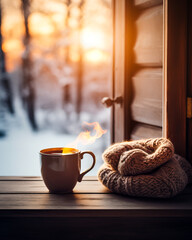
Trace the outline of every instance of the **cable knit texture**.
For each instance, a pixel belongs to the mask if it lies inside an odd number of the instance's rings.
[[[163,138],[157,138],[153,139],[146,139],[142,140],[117,143],[112,145],[104,151],[103,156],[104,163],[98,171],[98,178],[104,186],[113,192],[133,196],[161,198],[167,198],[172,197],[183,191],[187,184],[192,181],[192,168],[190,163],[180,156],[174,153],[174,147],[170,140]]]

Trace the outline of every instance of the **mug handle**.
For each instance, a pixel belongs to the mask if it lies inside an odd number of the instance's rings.
[[[84,175],[90,171],[92,168],[93,170],[94,165],[95,167],[96,159],[94,153],[93,153],[90,151],[85,151],[80,153],[80,158],[82,159],[85,153],[86,154],[90,154],[92,156],[93,160],[92,166],[88,169],[79,175],[78,180],[78,182],[81,182]]]

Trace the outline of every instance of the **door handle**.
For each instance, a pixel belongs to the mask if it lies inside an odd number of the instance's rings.
[[[116,103],[116,104],[120,104],[121,105],[123,101],[123,100],[122,96],[118,96],[120,97],[116,97],[115,99],[112,99],[108,97],[104,97],[101,101],[101,102],[104,106],[108,108],[112,106]]]

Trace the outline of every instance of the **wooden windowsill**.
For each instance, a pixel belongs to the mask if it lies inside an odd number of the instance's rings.
[[[190,186],[181,194],[171,199],[159,199],[137,198],[110,193],[101,183],[97,181],[96,177],[85,177],[83,181],[77,184],[73,193],[65,194],[50,194],[44,184],[40,177],[0,177],[0,234],[12,234],[4,229],[13,228],[11,229],[19,228],[20,224],[25,227],[17,231],[22,232],[29,228],[32,224],[34,228],[37,227],[39,236],[42,236],[44,227],[51,225],[53,229],[61,228],[63,230],[64,226],[61,224],[67,224],[67,229],[74,228],[74,224],[78,222],[78,232],[81,225],[85,224],[89,229],[87,233],[91,234],[93,226],[97,225],[101,227],[95,233],[97,237],[109,228],[113,231],[113,225],[118,224],[117,233],[120,231],[124,237],[130,227],[129,234],[135,234],[135,240],[140,233],[135,230],[138,221],[141,229],[146,229],[145,223],[149,224],[155,229],[161,232],[160,228],[162,223],[167,225],[172,224],[176,224],[182,219],[180,227],[185,223],[185,233],[192,233],[191,227],[192,217],[192,188]],[[176,239],[179,235],[179,232],[183,234],[178,228],[174,232]],[[41,226],[40,230],[37,226]],[[163,227],[167,231],[166,226]],[[74,232],[72,235],[78,233]],[[42,224],[42,219],[44,219]]]

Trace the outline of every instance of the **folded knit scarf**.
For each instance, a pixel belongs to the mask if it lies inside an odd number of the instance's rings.
[[[133,196],[145,197],[164,198],[172,197],[183,191],[188,183],[192,182],[192,167],[190,163],[182,157],[174,153],[174,147],[170,140],[163,138],[157,138],[153,139],[149,139],[123,142],[114,144],[104,151],[103,156],[104,163],[98,171],[98,178],[104,186],[105,186],[111,191],[117,193]]]

